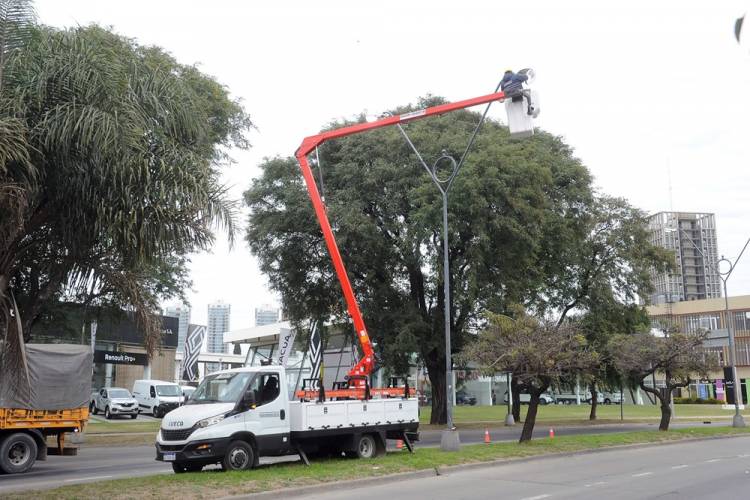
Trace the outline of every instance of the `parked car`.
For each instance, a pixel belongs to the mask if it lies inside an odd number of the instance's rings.
[[[597,395],[597,403],[599,404],[603,404],[605,403],[605,399],[602,392],[598,390]],[[585,399],[583,401],[588,404],[592,404],[592,397],[591,392],[586,391],[585,395]]]
[[[161,418],[169,412],[181,405],[184,401],[181,387],[176,383],[157,380],[135,380],[133,388],[133,395],[137,401],[141,412],[151,413],[156,418]]]
[[[613,404],[620,405],[623,401],[623,396],[621,392],[602,392],[601,395],[603,399],[603,404]]]
[[[110,419],[115,416],[124,415],[130,416],[132,420],[138,417],[139,411],[139,407],[138,402],[127,389],[114,387],[102,388],[98,391],[92,393],[89,409],[91,414],[96,414],[102,410],[106,419]]]
[[[554,397],[548,393],[543,393],[540,397],[539,405],[545,405],[554,403],[555,401]],[[529,404],[531,396],[527,393],[520,393],[520,400],[521,404]],[[504,395],[504,398],[503,402],[506,403],[508,402],[508,395],[507,390]]]
[[[456,394],[456,405],[476,405],[477,401],[476,397],[470,395],[464,391],[458,391]]]

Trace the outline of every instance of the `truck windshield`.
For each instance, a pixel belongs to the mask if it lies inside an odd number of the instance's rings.
[[[159,396],[180,396],[181,392],[180,387],[176,385],[163,385],[159,386],[156,386],[156,391]]]
[[[109,389],[109,390],[108,394],[110,398],[131,398],[130,394],[127,390],[123,389]]]
[[[224,373],[207,376],[191,396],[187,404],[213,403],[218,402],[233,403],[238,401],[248,381],[254,374],[250,372],[237,372],[233,373]]]

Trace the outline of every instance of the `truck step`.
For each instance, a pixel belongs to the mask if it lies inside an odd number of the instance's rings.
[[[61,456],[59,455],[66,456],[76,456],[78,453],[78,447],[65,447],[62,449],[62,453],[60,453],[60,449],[54,446],[50,446],[47,450],[47,454],[50,455]]]

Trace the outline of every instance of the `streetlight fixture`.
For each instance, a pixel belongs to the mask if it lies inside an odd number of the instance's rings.
[[[733,262],[722,255],[715,265],[723,284],[723,290],[725,301],[725,321],[728,332],[728,336],[730,363],[734,388],[734,398],[735,414],[733,418],[733,427],[745,427],[746,425],[743,417],[740,412],[741,393],[741,389],[737,373],[733,321],[730,315],[727,287],[727,282],[744,252],[750,243],[750,237],[746,242],[737,258]],[[702,250],[697,246],[690,235],[686,233],[682,228],[664,230],[668,232],[673,232],[677,231],[684,234],[705,261],[706,257]],[[726,262],[729,268],[722,272],[720,263]]]
[[[445,347],[445,361],[446,371],[445,394],[447,421],[447,426],[441,436],[441,450],[446,451],[458,451],[460,447],[459,433],[453,423],[454,387],[452,364],[450,320],[451,316],[450,287],[450,273],[448,231],[448,193],[470,150],[474,143],[478,133],[485,121],[492,102],[489,102],[466,147],[458,163],[446,150],[442,150],[440,155],[431,166],[428,166],[400,123],[395,124],[402,135],[425,169],[440,192],[442,197],[443,213],[443,262],[444,299]],[[438,173],[441,165],[445,166],[441,170],[447,172],[447,175],[442,176]],[[498,83],[495,93],[500,89],[500,83]]]

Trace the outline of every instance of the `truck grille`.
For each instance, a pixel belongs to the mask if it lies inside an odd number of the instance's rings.
[[[161,429],[162,436],[165,441],[182,441],[187,439],[192,433],[194,429],[192,428],[188,428],[190,429],[170,430]]]

